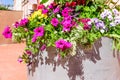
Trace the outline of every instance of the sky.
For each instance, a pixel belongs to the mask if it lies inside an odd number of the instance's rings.
[[[13,5],[13,0],[0,0],[0,5],[1,3],[5,5],[11,4],[9,5]]]

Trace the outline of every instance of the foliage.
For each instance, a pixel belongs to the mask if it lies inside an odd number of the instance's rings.
[[[5,7],[0,5],[0,10],[7,10],[9,9]]]

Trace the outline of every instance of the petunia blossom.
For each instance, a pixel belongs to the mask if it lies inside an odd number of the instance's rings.
[[[33,44],[35,41],[36,43],[37,37],[37,36],[33,36],[32,39]]]
[[[14,25],[15,28],[18,28],[20,26],[19,23],[20,22],[15,22]]]
[[[12,31],[11,31],[9,26],[6,26],[6,27],[3,32],[2,35],[6,38],[12,38]]]
[[[56,7],[53,11],[53,13],[58,13],[60,11],[60,7],[58,5],[57,8]]]
[[[43,44],[40,49],[42,51],[44,51],[46,48],[46,46],[47,45]]]
[[[61,39],[60,39],[55,42],[56,48],[58,48],[62,50],[63,51],[67,49],[72,47],[72,44],[71,43],[66,41],[67,40]]]
[[[57,27],[58,23],[59,25],[59,20],[56,18],[52,18],[51,23],[53,26]]]
[[[30,56],[31,54],[32,56],[32,52],[30,50],[26,50],[26,54]]]
[[[20,56],[20,58],[17,59],[19,60],[16,60],[20,63],[24,61],[23,60]]]
[[[42,9],[45,7],[43,4],[41,4],[37,6],[37,10]]]
[[[48,13],[48,9],[43,9],[42,12],[42,14],[47,14]]]
[[[41,26],[34,29],[34,37],[37,36],[38,37],[42,37],[44,34],[44,28],[45,27]]]
[[[29,21],[27,18],[23,18],[25,19],[21,19],[19,23],[20,26],[26,26]]]

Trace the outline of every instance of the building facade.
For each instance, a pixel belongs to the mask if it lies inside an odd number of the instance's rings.
[[[17,10],[21,11],[22,9],[22,0],[14,0],[14,3],[13,10]]]

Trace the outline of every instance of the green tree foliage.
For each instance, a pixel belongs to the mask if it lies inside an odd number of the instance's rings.
[[[0,10],[7,10],[9,9],[5,7],[0,5]]]

